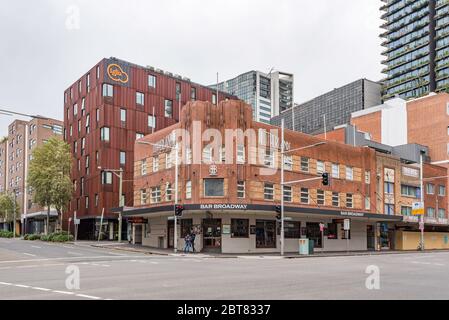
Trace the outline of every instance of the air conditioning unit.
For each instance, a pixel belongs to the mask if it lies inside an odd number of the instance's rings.
[[[178,79],[182,79],[182,77],[180,75],[176,74],[173,76]]]
[[[189,81],[191,81],[189,78],[185,77],[181,78],[185,81],[191,82]]]
[[[165,72],[161,69],[158,69],[157,67],[156,72],[164,74],[163,73]]]
[[[147,65],[146,68],[152,71],[153,71],[156,69],[152,66]]]
[[[172,77],[173,77],[173,74],[170,72],[165,72],[165,75]]]

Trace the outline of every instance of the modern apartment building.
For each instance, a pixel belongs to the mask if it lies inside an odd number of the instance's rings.
[[[63,125],[62,121],[52,119],[36,118],[30,121],[16,120],[8,126],[8,134],[0,145],[0,174],[1,178],[0,183],[0,192],[8,192],[12,194],[16,193],[17,201],[19,205],[20,213],[17,223],[17,231],[21,230],[25,233],[43,233],[46,226],[44,222],[48,211],[33,202],[33,192],[27,185],[27,181],[29,163],[32,158],[33,150],[38,146],[43,144],[51,137],[63,138]],[[51,222],[49,231],[53,231],[56,225]],[[51,215],[54,219],[57,215],[55,210],[51,210]]]
[[[190,79],[148,66],[144,67],[114,58],[103,59],[64,91],[64,109],[65,139],[71,146],[74,158],[72,178],[75,189],[75,195],[69,206],[69,210],[64,219],[73,218],[82,219],[78,231],[79,238],[88,239],[97,239],[101,216],[104,211],[104,230],[110,239],[118,237],[117,216],[109,210],[122,204],[126,206],[133,206],[133,173],[134,141],[153,132],[174,124],[178,121],[180,108],[187,102],[193,100],[209,101],[213,103],[232,97],[230,94],[218,93],[211,88],[194,83]],[[119,183],[118,172],[123,169],[123,191],[119,198]],[[126,230],[125,224],[122,230]]]
[[[253,110],[253,120],[269,124],[271,118],[286,110],[290,109],[293,105],[294,78],[293,74],[276,71],[271,72],[268,74],[258,71],[251,71],[240,75],[232,79],[219,83],[218,88],[223,91],[236,96],[252,106]],[[210,88],[216,88],[218,85],[211,85]]]
[[[386,67],[382,70],[385,75],[383,96],[384,100],[397,96],[406,99],[419,97],[431,92],[447,91],[449,87],[449,3],[445,0],[383,0],[384,4],[381,8],[383,12],[382,19],[386,20],[382,26],[386,31],[380,35],[385,40],[382,44],[385,48],[383,54],[386,58],[382,62]]]
[[[183,110],[181,122],[144,138],[136,142],[135,161],[134,208],[125,208],[124,215],[132,224],[130,235],[131,242],[153,247],[170,248],[176,246],[181,250],[184,243],[184,236],[193,229],[196,233],[195,248],[199,251],[216,251],[226,253],[247,253],[280,252],[280,222],[277,218],[276,208],[281,202],[281,185],[280,128],[258,122],[252,121],[251,107],[240,101],[224,101],[219,106],[200,102],[189,103]],[[404,220],[400,208],[384,213],[384,202],[378,202],[378,176],[388,165],[378,164],[376,149],[330,141],[291,130],[285,130],[285,145],[288,151],[284,160],[285,181],[309,180],[304,182],[284,186],[285,224],[285,252],[297,252],[299,238],[314,240],[315,251],[379,250],[389,245],[394,248],[394,233],[388,233]],[[171,218],[174,213],[175,174],[173,145],[178,141],[173,131],[181,129],[186,130],[194,137],[192,130],[196,126],[200,135],[207,129],[213,129],[225,136],[227,131],[243,133],[234,137],[228,144],[212,147],[207,139],[198,142],[191,139],[180,140],[179,192],[178,201],[184,208],[183,216],[178,220],[178,243],[174,243],[174,222]],[[351,223],[351,235],[345,235],[342,222],[349,217]],[[321,176],[324,171],[331,175],[330,186],[323,186]],[[162,148],[152,148],[151,143],[160,145],[161,141],[166,142]],[[325,228],[321,234],[320,223]],[[396,176],[402,171],[397,168]]]
[[[360,79],[335,89],[306,102],[296,105],[292,109],[284,111],[278,116],[273,117],[271,121],[272,125],[281,126],[281,119],[284,119],[285,127],[308,134],[318,134],[324,132],[326,124],[326,130],[330,131],[335,127],[349,122],[351,117],[351,113],[357,111],[366,109],[381,104],[381,84],[365,79]]]

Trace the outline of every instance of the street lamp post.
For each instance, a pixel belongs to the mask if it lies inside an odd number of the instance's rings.
[[[178,156],[179,148],[179,144],[176,140],[174,147],[170,147],[146,141],[139,141],[136,143],[147,145],[159,147],[164,148],[168,148],[171,150],[175,149],[175,198],[173,210],[174,218],[174,253],[178,253],[177,244],[178,240],[177,225],[177,217],[175,212],[176,204],[177,206],[179,200],[178,197],[179,171],[179,163]]]
[[[424,199],[424,192],[423,173],[423,153],[421,150],[420,155],[420,186],[421,190],[420,195],[421,204],[423,207],[424,211],[422,215],[420,217],[420,227],[421,231],[420,240],[420,250],[424,252],[424,216],[425,212]]]

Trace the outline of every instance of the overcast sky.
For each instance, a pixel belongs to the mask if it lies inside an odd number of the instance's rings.
[[[151,0],[84,0],[80,1],[46,0],[33,1],[17,0],[1,0],[0,21],[0,107],[33,114],[39,114],[63,120],[63,91],[104,57],[114,56],[137,64],[148,65],[188,77],[201,84],[211,84],[216,82],[216,71],[220,74],[221,81],[250,70],[268,71],[273,68],[295,74],[295,102],[301,102],[362,77],[374,80],[381,80],[380,13],[381,0]],[[7,125],[14,119],[0,114],[0,135],[7,135]]]

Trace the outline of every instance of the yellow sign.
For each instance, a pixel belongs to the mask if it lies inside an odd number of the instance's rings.
[[[117,64],[110,64],[109,66],[108,64],[107,73],[108,75],[112,80],[117,81],[123,83],[128,83],[129,78],[127,73]]]
[[[412,215],[424,215],[424,206],[422,202],[414,202],[412,205]]]

